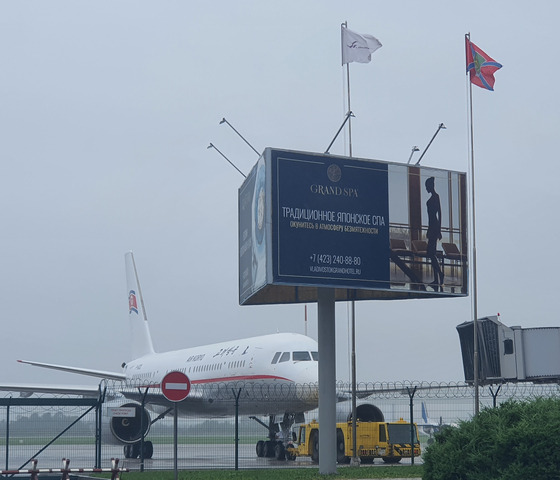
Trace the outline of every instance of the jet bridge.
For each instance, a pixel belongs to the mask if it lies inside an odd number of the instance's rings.
[[[519,326],[508,327],[499,321],[497,316],[489,316],[477,320],[479,363],[479,381],[481,385],[509,382],[560,383],[560,327],[549,327],[523,328]],[[474,381],[474,321],[462,323],[456,327],[459,335],[463,361],[465,381],[471,385]]]

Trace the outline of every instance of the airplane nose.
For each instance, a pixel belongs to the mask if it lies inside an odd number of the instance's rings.
[[[309,384],[312,383],[317,383],[318,379],[318,362],[301,362],[300,364],[301,370],[299,376],[298,374],[299,379],[299,383]]]

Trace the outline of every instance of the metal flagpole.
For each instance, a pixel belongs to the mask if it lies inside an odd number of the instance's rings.
[[[349,157],[352,157],[352,139],[351,120],[351,116],[350,93],[350,80],[349,67],[349,63],[346,64],[347,70],[347,82],[348,104],[348,112],[350,112],[350,113],[348,117],[348,128],[349,148]]]
[[[352,116],[351,113],[350,90],[350,79],[349,66],[350,62],[346,62],[347,91],[347,95],[348,127],[349,149],[349,156],[352,157],[352,140],[351,121],[350,117]],[[343,43],[342,37],[343,31],[342,33],[342,28],[347,28],[347,22],[344,22],[341,26],[341,48],[344,48]]]
[[[355,300],[351,299],[351,357],[352,379],[352,453],[351,466],[360,466],[360,460],[357,454],[357,434],[356,430],[357,426],[356,412],[357,408],[356,403],[356,351],[355,332],[356,328],[355,313]],[[349,62],[346,62],[346,69],[347,91],[348,123],[349,157],[352,157],[352,142],[351,119],[352,114],[351,107]],[[344,49],[343,38],[343,32],[342,28],[347,28],[347,22],[344,22],[341,26],[341,48]]]
[[[472,294],[473,316],[474,316],[473,323],[473,377],[475,393],[474,397],[475,399],[474,412],[476,416],[479,412],[479,353],[478,348],[477,293],[476,254],[476,238],[475,199],[474,153],[473,124],[472,83],[470,80],[470,74],[467,69],[467,78],[469,85],[469,105],[470,127],[470,158],[471,180],[472,228],[472,286],[473,290]],[[470,32],[464,36],[470,42]],[[467,51],[466,53],[466,63],[468,60]],[[464,43],[467,47],[467,42]]]

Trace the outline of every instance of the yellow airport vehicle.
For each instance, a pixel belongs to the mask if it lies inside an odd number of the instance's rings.
[[[413,424],[414,444],[411,448],[411,424],[402,420],[395,422],[368,422],[358,421],[356,425],[356,435],[357,455],[363,463],[371,463],[376,458],[380,458],[387,463],[398,463],[403,458],[410,458],[413,452],[415,457],[420,456],[421,450],[418,435],[417,425]],[[310,456],[313,462],[317,463],[319,459],[319,424],[314,420],[310,423],[300,425],[297,439],[287,445],[285,452],[285,459],[294,460],[299,456]],[[336,423],[337,447],[337,463],[348,463],[353,455],[352,428],[352,421]]]

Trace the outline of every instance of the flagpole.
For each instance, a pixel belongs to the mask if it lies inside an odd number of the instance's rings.
[[[347,94],[348,112],[351,112],[350,93],[350,78],[349,63],[346,64],[347,76]],[[352,157],[352,137],[351,120],[349,115],[348,128],[349,150],[349,157]]]
[[[469,106],[470,128],[470,159],[471,181],[472,228],[472,286],[473,290],[472,294],[473,326],[473,379],[475,392],[474,393],[475,399],[474,412],[476,416],[479,412],[479,365],[478,332],[477,291],[476,246],[476,228],[475,205],[474,145],[473,111],[472,92],[472,83],[468,77],[469,91]],[[465,45],[467,49],[467,40],[470,45],[470,33],[465,35],[466,40]],[[466,50],[466,62],[468,67],[468,55]],[[470,76],[468,69],[467,76]]]
[[[349,61],[346,64],[346,72],[347,94],[347,112],[351,112],[351,103],[350,98],[351,100],[350,89],[350,78]],[[348,117],[348,128],[349,150],[349,157],[352,157],[352,138],[351,121]],[[347,28],[347,22],[343,22],[341,25],[341,48],[344,48],[343,39],[343,33],[342,28]]]
[[[359,466],[361,462],[357,454],[357,422],[356,413],[357,409],[356,394],[357,396],[356,387],[356,372],[357,368],[356,363],[356,332],[355,309],[355,300],[351,299],[351,365],[352,399],[352,456],[350,466]],[[351,114],[350,75],[349,66],[350,62],[346,62],[346,69],[347,93],[347,107],[349,150],[349,157],[352,157],[352,147]],[[343,39],[343,32],[342,28],[347,28],[347,21],[341,24],[341,48],[344,48]]]
[[[350,70],[349,63],[356,61],[363,63],[368,63],[371,59],[371,54],[382,46],[381,42],[371,35],[363,35],[352,32],[347,28],[347,22],[341,23],[341,35],[342,65],[346,64],[347,99],[348,107],[348,112],[346,116],[348,120],[348,131],[349,157],[353,157],[352,144],[351,115],[352,117],[350,87]],[[356,403],[356,359],[355,336],[356,325],[355,314],[355,293],[353,290],[351,299],[352,315],[351,321],[352,325],[351,337],[352,339],[352,351],[351,355],[352,369],[352,435],[353,451],[351,464],[356,466],[360,464],[360,460],[357,455],[356,424],[356,412],[357,408]],[[353,40],[349,46],[344,39],[350,34],[353,35]],[[367,53],[367,57],[363,56],[364,50],[361,50],[361,54],[356,54],[359,50],[354,49],[366,49]],[[353,53],[349,58],[347,50],[352,50]]]

